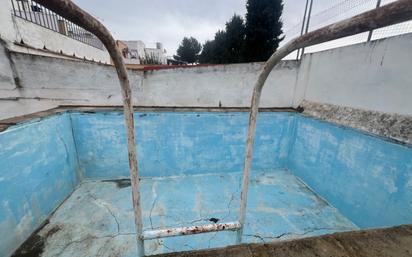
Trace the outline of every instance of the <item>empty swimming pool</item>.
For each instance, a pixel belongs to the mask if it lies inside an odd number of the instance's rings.
[[[0,245],[0,255],[8,256],[18,248],[14,255],[36,254],[40,256],[135,256],[137,252],[126,145],[122,113],[114,112],[68,112],[11,127],[0,134],[0,160],[2,172],[0,176],[0,232],[3,239]],[[355,130],[316,120],[294,112],[265,112],[259,116],[250,184],[249,201],[243,238],[244,242],[267,242],[369,228],[393,226],[412,223],[412,149],[410,145],[400,144]],[[141,112],[136,114],[136,124],[139,166],[141,176],[143,221],[145,229],[165,228],[229,222],[237,220],[248,114],[240,112]],[[236,232],[227,231],[147,241],[145,246],[147,255],[169,252],[221,247],[236,244]],[[20,246],[32,234],[31,238]]]

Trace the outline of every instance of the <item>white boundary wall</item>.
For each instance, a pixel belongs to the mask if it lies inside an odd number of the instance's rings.
[[[21,47],[14,46],[14,42],[20,43],[22,39],[26,45],[34,48],[41,49],[44,47],[53,52],[60,53],[61,50],[64,54],[71,55],[75,54],[78,57],[83,58],[85,57],[90,60],[100,61],[104,63],[110,63],[110,57],[107,51],[96,48],[56,32],[20,18],[16,17],[12,14],[12,6],[10,0],[2,0],[3,5],[0,9],[0,34],[1,38],[9,43],[9,47],[16,51],[21,51]]]
[[[263,93],[262,107],[297,107],[303,100],[398,114],[412,115],[412,76],[410,70],[412,63],[412,33],[378,41],[334,49],[305,56],[301,63],[294,61],[284,62],[275,68],[268,80]],[[11,73],[7,64],[0,60],[0,120],[47,109],[61,105],[121,106],[120,90],[115,70],[112,66],[17,53],[13,53],[12,58],[15,64],[22,88],[16,88],[9,77]],[[151,71],[130,71],[130,78],[134,93],[136,105],[150,107],[249,107],[253,87],[262,64],[236,64]]]
[[[412,33],[399,36],[330,50],[306,55],[301,64],[294,102],[296,107],[303,99],[314,102],[325,103],[367,110],[408,115],[412,115],[412,42]]]

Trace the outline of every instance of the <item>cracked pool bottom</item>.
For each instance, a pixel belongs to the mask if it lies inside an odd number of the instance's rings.
[[[136,238],[130,186],[124,186],[126,179],[83,183],[51,217],[49,222],[35,234],[30,244],[14,256],[40,256],[44,257],[59,256],[65,257],[72,256],[126,256],[136,256]],[[251,177],[248,207],[243,239],[243,243],[259,243],[313,236],[357,229],[352,223],[321,199],[289,172],[284,170],[277,170],[269,173],[256,173]],[[238,219],[241,177],[240,173],[225,173],[163,178],[141,179],[142,210],[144,230],[232,222]],[[236,240],[236,232],[225,231],[205,234],[150,240],[145,242],[146,255],[222,247],[234,245]]]

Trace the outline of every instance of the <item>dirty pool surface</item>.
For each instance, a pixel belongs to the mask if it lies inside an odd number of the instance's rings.
[[[58,256],[66,257],[97,256],[136,256],[136,237],[134,233],[134,224],[130,182],[126,180],[88,181],[81,184],[77,189],[50,218],[47,224],[37,232],[16,252],[14,256],[41,256],[45,257]],[[277,170],[269,172],[253,174],[251,178],[246,226],[243,239],[244,243],[258,243],[306,237],[358,229],[355,225],[312,191],[288,170]],[[232,222],[238,219],[241,173],[223,173],[159,178],[144,178],[141,183],[144,230],[163,228],[199,225],[217,222]],[[145,241],[146,255],[222,247],[235,244],[236,232],[225,231],[205,234]]]

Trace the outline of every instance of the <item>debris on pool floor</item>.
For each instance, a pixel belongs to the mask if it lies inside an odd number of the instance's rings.
[[[137,256],[136,239],[131,194],[130,180],[111,180],[109,181],[91,181],[81,184],[78,188],[51,217],[46,225],[36,233],[16,252],[14,256],[68,256]],[[288,170],[277,170],[272,172],[255,173],[251,178],[247,216],[243,242],[248,243],[258,243],[306,237],[358,229],[355,225],[313,192]],[[146,178],[141,181],[143,220],[145,230],[163,228],[177,227],[236,221],[239,209],[241,173],[221,173],[159,178]],[[226,231],[195,235],[188,237],[177,237],[145,241],[146,255],[222,247],[236,244],[236,232]]]

